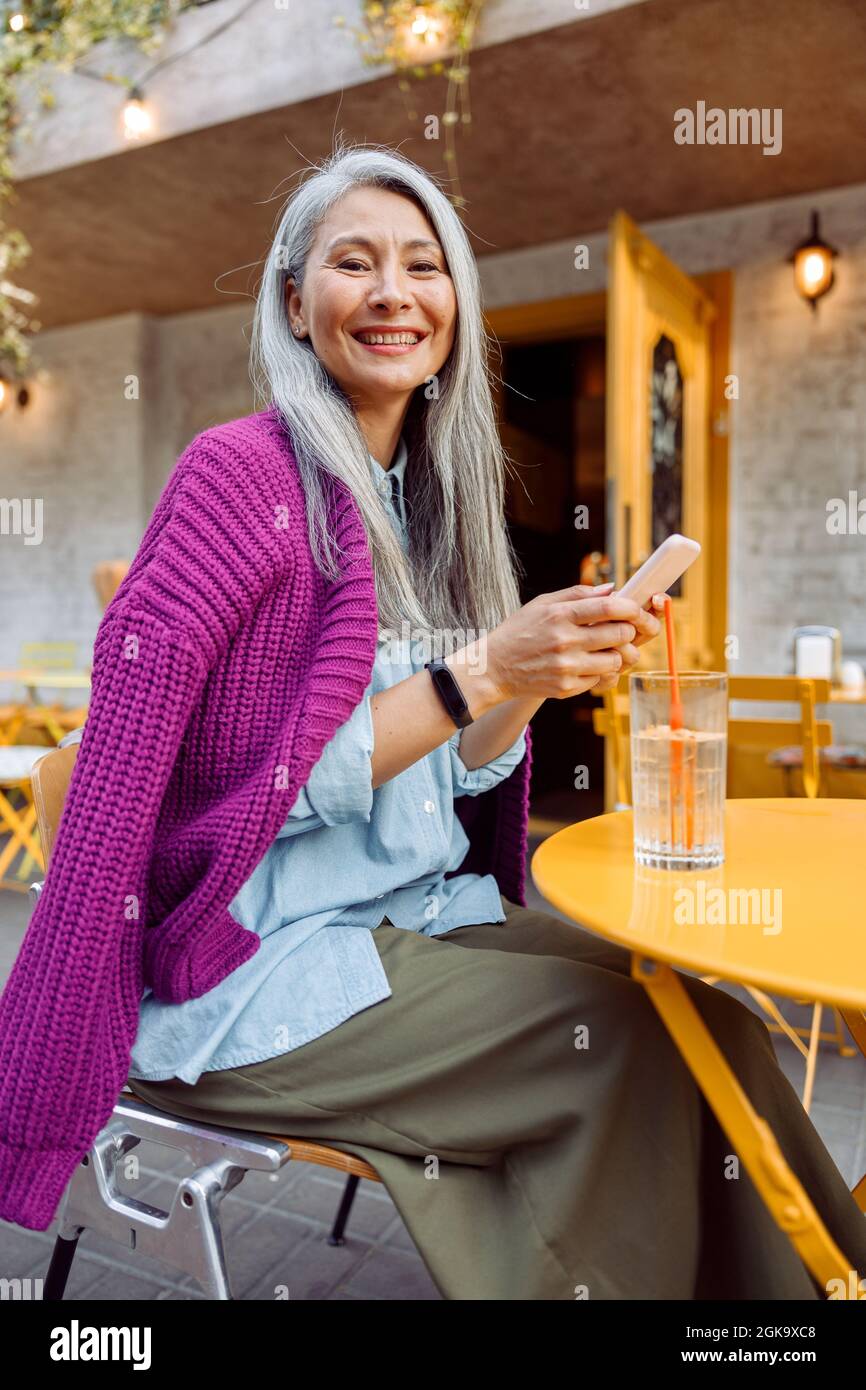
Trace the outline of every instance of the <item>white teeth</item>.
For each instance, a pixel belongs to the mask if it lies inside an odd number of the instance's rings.
[[[419,342],[419,336],[413,333],[381,334],[364,333],[356,335],[359,341],[369,345],[386,344],[398,345],[403,344],[413,344]]]

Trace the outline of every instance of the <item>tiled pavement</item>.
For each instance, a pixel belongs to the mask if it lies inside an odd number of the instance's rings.
[[[232,1289],[236,1299],[274,1301],[283,1285],[292,1300],[434,1300],[440,1297],[384,1186],[362,1181],[357,1190],[343,1247],[330,1247],[326,1240],[346,1178],[312,1165],[290,1163],[277,1176],[251,1172],[223,1201],[223,1222]],[[82,1238],[67,1288],[69,1300],[192,1300],[204,1297],[198,1285],[151,1258],[131,1255],[124,1249],[88,1232]],[[866,1059],[841,1059],[827,1043],[820,1053],[812,1119],[850,1187],[866,1172]],[[0,1221],[0,1278],[40,1279],[46,1274],[57,1223],[44,1232],[34,1232]],[[143,1142],[135,1151],[140,1163],[138,1181],[123,1184],[139,1198],[157,1206],[168,1206],[173,1188],[171,1177],[191,1170],[193,1164],[183,1156]],[[7,978],[31,912],[28,897],[0,892],[0,983]],[[781,1065],[798,1091],[802,1083],[801,1057],[787,1040],[774,1038]],[[786,1004],[785,1013],[793,1022],[808,1023],[808,1009]],[[527,898],[531,905],[550,910],[530,884]],[[730,987],[746,1003],[752,1002],[744,990]]]

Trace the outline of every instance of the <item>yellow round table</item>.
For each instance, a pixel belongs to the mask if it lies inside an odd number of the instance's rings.
[[[63,671],[53,672],[47,669],[34,668],[0,669],[0,682],[22,684],[26,686],[33,701],[37,701],[37,687],[42,686],[59,689],[88,689],[92,683],[92,676],[87,672]]]
[[[551,836],[538,847],[531,862],[532,877],[541,894],[562,913],[632,951],[632,975],[643,983],[703,1092],[781,1228],[787,1232],[815,1278],[837,1296],[857,1297],[857,1291],[839,1294],[838,1279],[850,1286],[851,1265],[827,1232],[807,1194],[788,1166],[767,1123],[756,1113],[686,991],[676,966],[790,996],[819,1000],[838,1007],[862,1051],[866,1054],[866,801],[807,799],[735,799],[726,803],[724,865],[683,872],[646,868],[634,862],[632,811],[615,812],[575,824]],[[866,1176],[853,1191],[859,1206],[866,1212]]]

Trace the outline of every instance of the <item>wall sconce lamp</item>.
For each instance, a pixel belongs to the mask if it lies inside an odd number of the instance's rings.
[[[793,264],[795,289],[816,311],[818,300],[830,290],[835,280],[833,261],[839,254],[837,250],[821,238],[819,230],[819,213],[813,210],[811,216],[811,228],[809,236],[796,247],[788,260]]]
[[[11,381],[0,376],[0,415],[15,401],[19,409],[24,409],[29,405],[31,398],[31,392],[26,383]]]

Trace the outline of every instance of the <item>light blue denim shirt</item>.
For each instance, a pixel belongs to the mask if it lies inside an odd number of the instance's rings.
[[[154,1080],[177,1077],[193,1085],[203,1072],[238,1067],[286,1053],[326,1033],[362,1009],[387,999],[392,992],[371,933],[386,917],[398,928],[434,936],[471,923],[504,921],[505,915],[494,875],[443,875],[461,864],[470,843],[453,807],[456,795],[477,795],[506,777],[525,754],[524,732],[501,756],[479,769],[468,770],[459,754],[460,732],[378,788],[372,789],[372,695],[414,674],[431,654],[420,644],[396,643],[381,632],[370,683],[359,705],[326,745],[275,840],[228,908],[234,918],[262,939],[258,952],[207,994],[179,1004],[164,1003],[145,988],[128,1074]],[[373,477],[402,545],[408,541],[402,483],[408,454],[403,439],[389,471],[370,456]]]

